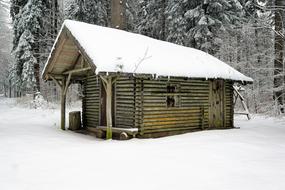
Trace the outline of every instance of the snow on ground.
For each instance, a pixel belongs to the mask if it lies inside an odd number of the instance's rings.
[[[245,117],[238,117],[235,124],[241,129],[204,131],[157,139],[134,139],[127,141],[106,141],[68,131],[60,131],[59,126],[59,110],[30,109],[15,107],[12,100],[0,98],[0,190],[69,190],[82,189],[86,190],[123,189],[163,190],[184,189],[205,190],[209,189],[230,190],[285,190],[285,121],[271,118],[266,118],[256,115],[251,121],[247,121]]]

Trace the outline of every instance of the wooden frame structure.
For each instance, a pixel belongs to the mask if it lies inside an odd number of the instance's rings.
[[[92,131],[106,131],[106,138],[111,138],[110,133],[126,132],[131,136],[135,136],[143,138],[154,137],[158,137],[183,133],[191,131],[210,129],[224,129],[233,127],[233,82],[225,80],[216,80],[194,79],[179,77],[164,77],[154,78],[148,75],[128,75],[124,73],[110,73],[106,76],[104,72],[97,75],[90,75],[84,80],[83,87],[84,96],[83,101],[83,126]],[[168,108],[167,100],[167,96],[176,96],[175,101],[179,102]],[[106,93],[107,99],[106,103],[107,107],[106,112],[101,106],[104,102],[101,95],[107,89]],[[167,92],[167,87],[169,83],[179,87],[173,92]],[[107,115],[107,124],[102,123],[102,115]],[[105,85],[109,83],[109,88]]]
[[[234,91],[234,108],[237,102],[239,98],[240,99],[242,106],[244,110],[244,112],[235,112],[235,114],[244,115],[246,115],[249,121],[251,118],[250,113],[248,108],[245,102],[245,99],[240,92],[241,88],[242,87],[238,87],[234,85],[233,87]]]
[[[60,87],[61,91],[61,129],[65,130],[66,120],[65,122],[66,108],[66,96],[69,85],[74,82],[81,81],[89,74],[94,72],[96,68],[93,64],[90,64],[90,59],[85,52],[78,42],[72,35],[67,28],[63,28],[60,36],[57,43],[54,48],[58,51],[54,51],[51,53],[51,57],[49,61],[48,67],[44,69],[43,76],[42,74],[44,80],[52,80]]]
[[[61,129],[65,130],[65,117],[66,95],[70,84],[80,81],[83,85],[83,96],[82,115],[83,127],[88,130],[94,132],[100,137],[106,137],[106,139],[111,139],[118,134],[122,137],[134,136],[143,138],[158,137],[208,129],[220,129],[231,128],[234,126],[233,119],[234,107],[233,98],[234,92],[233,83],[237,81],[221,79],[216,79],[177,77],[171,77],[156,76],[149,74],[144,74],[117,72],[111,72],[107,73],[103,72],[95,73],[96,65],[69,30],[65,26],[63,27],[44,70],[42,76],[44,80],[53,80],[61,89]]]

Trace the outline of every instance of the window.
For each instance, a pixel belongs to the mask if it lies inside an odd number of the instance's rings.
[[[178,94],[177,95],[178,89],[178,85],[174,85],[168,84],[167,87],[167,95],[166,99],[167,107],[179,107],[180,103],[180,98]]]

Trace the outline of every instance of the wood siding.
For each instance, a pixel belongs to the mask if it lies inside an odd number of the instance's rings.
[[[210,128],[209,123],[211,118],[210,114],[211,96],[212,96],[211,87],[212,80],[173,78],[145,79],[147,78],[121,76],[115,81],[113,89],[114,127],[123,128],[138,128],[141,137],[152,137],[183,133],[190,131],[201,130]],[[101,81],[95,76],[87,78],[84,83],[83,116],[83,125],[89,127],[95,127],[99,125],[100,115],[105,113],[100,113],[100,90],[105,90],[100,88]],[[220,90],[223,97],[223,102],[221,105],[223,128],[229,128],[233,127],[233,91],[232,82],[228,81],[224,81],[223,86]],[[175,103],[174,107],[167,107],[167,96],[175,96]],[[167,89],[169,85],[175,85],[175,92],[169,93]]]
[[[147,137],[149,133],[173,132],[180,132],[192,130],[199,130],[208,128],[209,87],[209,81],[203,80],[172,79],[165,78],[158,80],[143,80],[143,91],[142,95],[143,101],[141,114],[142,114],[143,121],[140,127],[140,134]],[[175,98],[176,102],[174,107],[167,107],[167,101],[166,103],[167,96],[172,94],[176,96]],[[176,93],[167,93],[167,84],[176,86]]]
[[[83,110],[82,116],[83,120],[83,126],[86,127],[95,127],[99,125],[99,121],[100,99],[100,85],[101,81],[95,76],[90,76],[85,79],[83,85],[83,96],[84,94],[83,101],[83,106],[82,110]]]
[[[225,105],[225,114],[224,116],[225,120],[224,127],[226,128],[230,128],[234,127],[233,118],[234,112],[233,95],[233,82],[229,81],[225,81],[225,99],[224,97]]]
[[[136,86],[134,78],[125,77],[121,77],[119,78],[118,78],[115,84],[115,105],[114,103],[115,109],[115,123],[116,127],[123,128],[131,128],[135,127],[135,86]]]

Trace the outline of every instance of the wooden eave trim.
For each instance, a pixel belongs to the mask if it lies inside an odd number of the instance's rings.
[[[205,81],[210,80],[220,80],[236,82],[246,85],[247,84],[251,84],[254,82],[250,81],[233,80],[221,78],[212,78],[192,77],[168,76],[170,77],[164,76],[158,76],[154,74],[140,73],[136,73],[118,72],[100,72],[96,75],[101,76],[122,76],[131,77],[144,78],[148,78],[158,80],[164,79],[163,80],[167,79],[172,80],[170,79],[174,79],[197,80],[201,80]]]

